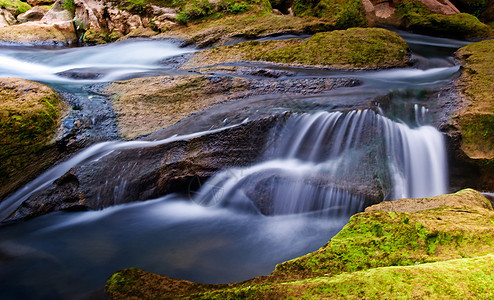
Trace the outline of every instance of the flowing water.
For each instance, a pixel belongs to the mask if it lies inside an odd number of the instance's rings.
[[[340,89],[326,95],[293,98],[279,104],[273,110],[295,110],[282,125],[273,129],[261,161],[249,167],[227,169],[215,175],[190,197],[171,195],[149,201],[116,206],[97,211],[77,212],[58,212],[33,219],[0,227],[0,299],[56,299],[93,298],[101,294],[105,280],[116,270],[129,267],[137,267],[169,276],[208,283],[235,282],[271,272],[276,264],[318,249],[343,227],[351,216],[377,200],[392,200],[404,197],[422,197],[446,193],[448,185],[445,145],[441,133],[431,125],[434,121],[432,110],[437,99],[430,99],[428,92],[449,83],[458,73],[459,69],[449,55],[464,42],[404,34],[414,51],[418,67],[378,71],[352,72],[289,68],[298,78],[329,77],[357,77],[362,83],[359,87]],[[9,46],[0,47],[0,77],[20,77],[44,82],[64,92],[82,97],[97,97],[87,90],[88,85],[136,76],[180,73],[172,68],[174,56],[191,52],[166,41],[137,40],[96,47],[57,49]],[[189,138],[223,130],[217,126],[213,130],[205,121],[204,128],[155,141],[105,142],[91,146],[51,169],[0,203],[0,219],[4,219],[32,193],[45,187],[72,167],[92,161],[104,161],[106,155],[115,150],[140,148]],[[339,101],[350,104],[377,96],[391,98],[391,103],[376,105],[376,109],[354,108],[344,110],[324,109]],[[231,110],[230,103],[223,105],[225,110]],[[107,134],[102,140],[116,137]],[[100,106],[108,105],[100,98]],[[271,99],[262,99],[263,104]],[[226,125],[236,126],[239,122]]]

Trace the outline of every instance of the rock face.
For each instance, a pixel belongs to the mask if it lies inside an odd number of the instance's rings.
[[[303,297],[314,298],[328,297],[335,298],[393,298],[398,294],[410,298],[439,297],[446,294],[461,297],[481,297],[491,292],[491,280],[484,281],[494,266],[494,257],[490,254],[494,249],[494,226],[491,221],[494,215],[490,201],[474,190],[468,189],[452,194],[420,199],[405,199],[381,203],[367,208],[365,212],[353,216],[345,227],[325,245],[315,252],[278,265],[272,274],[239,283],[216,285],[208,285],[170,278],[132,268],[120,271],[111,276],[106,285],[106,290],[111,299],[126,299],[131,295],[138,298],[194,297],[200,299],[245,297],[249,299]],[[459,276],[462,284],[457,284]]]
[[[57,155],[54,139],[56,130],[60,123],[65,107],[57,94],[50,88],[42,84],[22,79],[2,78],[0,82],[0,200],[7,193],[22,184],[55,160]]]
[[[281,117],[272,117],[251,122],[232,128],[182,141],[178,141],[154,146],[116,151],[100,160],[89,164],[74,168],[57,180],[47,189],[39,193],[34,194],[14,213],[10,219],[17,219],[41,215],[53,211],[75,207],[85,207],[91,209],[99,209],[117,204],[152,199],[169,193],[176,192],[188,193],[196,189],[199,182],[208,178],[221,169],[234,166],[244,166],[255,162],[263,152],[263,148],[270,128],[276,124]],[[258,148],[252,146],[256,144]]]
[[[382,29],[371,28],[373,29],[353,28],[352,29],[316,34],[306,40],[298,39],[267,41],[261,42],[255,41],[201,51],[196,53],[182,68],[195,68],[203,66],[240,61],[261,61],[297,65],[355,69],[393,67],[405,66],[408,60],[408,47],[405,41],[395,33]]]

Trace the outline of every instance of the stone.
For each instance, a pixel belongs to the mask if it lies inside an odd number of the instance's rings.
[[[22,23],[33,21],[38,21],[42,19],[45,15],[47,12],[46,10],[38,6],[36,6],[26,12],[22,14],[18,15],[17,20]]]

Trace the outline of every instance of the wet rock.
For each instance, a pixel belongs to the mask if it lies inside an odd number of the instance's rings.
[[[15,18],[11,12],[6,9],[0,8],[0,28],[5,27],[16,24],[17,22],[16,18]]]
[[[33,21],[38,21],[42,19],[45,15],[47,12],[46,10],[38,6],[36,6],[24,13],[19,15],[17,18],[18,21],[22,23]]]
[[[178,141],[154,146],[115,151],[101,159],[73,169],[50,185],[46,190],[34,194],[20,206],[18,210],[11,216],[10,220],[37,216],[58,210],[74,207],[85,207],[91,209],[99,209],[117,204],[152,199],[172,192],[189,193],[196,187],[192,182],[203,181],[222,169],[235,166],[245,166],[253,163],[262,155],[264,145],[271,127],[284,119],[279,116],[249,122],[236,127],[182,141]]]
[[[55,91],[42,84],[22,79],[2,78],[0,82],[0,182],[0,199],[8,193],[36,175],[42,170],[55,161],[58,155],[55,144],[55,135],[67,108]]]
[[[356,84],[350,79],[337,79],[327,78],[311,79],[271,80],[251,79],[219,75],[183,75],[181,76],[163,76],[142,78],[116,82],[109,85],[105,92],[113,95],[112,102],[119,121],[119,129],[124,137],[130,139],[140,135],[147,134],[172,125],[182,119],[196,112],[223,102],[259,95],[274,94],[278,93],[286,95],[295,94],[313,94],[334,89],[343,86],[351,86]],[[261,72],[257,68],[254,72],[265,74],[284,74],[283,72],[269,71]]]

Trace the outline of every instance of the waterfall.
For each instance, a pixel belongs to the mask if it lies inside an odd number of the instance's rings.
[[[445,147],[442,135],[432,126],[422,126],[415,128],[391,120],[370,110],[357,110],[346,113],[338,112],[320,112],[313,114],[295,114],[290,117],[281,129],[274,130],[262,162],[249,167],[224,170],[209,180],[199,191],[195,197],[195,201],[204,205],[222,205],[248,210],[259,210],[266,214],[288,214],[318,211],[326,215],[350,215],[361,210],[370,203],[407,197],[423,197],[444,194],[447,190]]]

